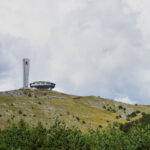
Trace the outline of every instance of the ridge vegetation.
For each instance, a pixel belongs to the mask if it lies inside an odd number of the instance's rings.
[[[50,128],[46,129],[40,122],[35,126],[30,126],[21,119],[17,124],[10,123],[8,127],[1,131],[0,132],[0,149],[5,150],[17,150],[15,149],[22,150],[77,150],[97,150],[101,149],[106,150],[149,150],[150,146],[150,124],[146,124],[150,115],[144,115],[141,120],[144,121],[144,126],[139,126],[139,124],[136,126],[130,126],[128,132],[121,130],[114,125],[110,125],[107,129],[102,130],[98,128],[95,130],[90,129],[87,133],[85,133],[74,127],[67,127],[66,124],[56,119],[54,124]],[[139,118],[138,123],[143,123]],[[122,123],[120,126],[121,127]]]
[[[20,90],[9,91],[0,93],[0,128],[3,129],[8,126],[8,121],[15,123],[21,119],[25,119],[24,120],[31,125],[34,125],[41,121],[44,127],[48,128],[54,123],[56,118],[58,117],[60,121],[64,121],[67,126],[74,126],[85,132],[90,128],[95,129],[98,127],[104,129],[109,125],[115,125],[127,123],[134,121],[140,118],[144,115],[150,113],[150,106],[138,105],[132,105],[114,101],[115,100],[105,99],[100,97],[90,96],[86,96],[86,97],[70,95],[62,93],[55,91],[50,91],[30,90],[18,89]]]

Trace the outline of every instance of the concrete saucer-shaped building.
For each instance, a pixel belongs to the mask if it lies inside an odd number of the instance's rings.
[[[52,90],[55,86],[55,84],[50,82],[44,81],[35,81],[37,82],[30,83],[30,87],[33,88],[35,88],[41,90]]]

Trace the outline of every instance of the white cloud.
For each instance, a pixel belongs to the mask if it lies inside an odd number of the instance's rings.
[[[150,10],[149,8],[150,2],[149,0],[142,0],[144,1],[138,0],[127,0],[126,3],[130,8],[130,9],[138,12],[137,25],[137,26],[141,31],[142,37],[143,35],[144,46],[148,48],[150,48],[149,37],[150,39],[150,22],[149,18]]]
[[[14,80],[8,78],[6,79],[2,79],[0,80],[1,86],[0,87],[0,91],[6,91],[10,90],[15,89],[15,85]]]
[[[0,25],[0,78],[6,82],[11,79],[11,84],[4,83],[0,86],[7,89],[14,87],[18,88],[22,86],[21,59],[28,56],[31,60],[30,81],[39,80],[49,80],[56,83],[57,88],[69,93],[81,95],[98,95],[111,98],[116,97],[116,95],[127,95],[138,103],[149,103],[150,93],[149,89],[150,75],[149,67],[150,63],[149,54],[149,43],[145,38],[149,36],[149,32],[145,33],[150,30],[148,25],[145,29],[141,23],[142,17],[145,21],[149,19],[142,14],[150,15],[143,9],[148,7],[143,5],[139,8],[141,1],[137,1],[132,2],[116,0],[111,1],[109,0],[104,1],[90,0],[62,0],[32,0],[28,1],[24,0],[6,0],[1,2],[0,3],[0,16],[1,20]],[[145,5],[148,3],[144,0]]]
[[[124,97],[118,97],[114,98],[114,100],[125,103],[131,104],[135,104],[136,102],[131,100],[128,96]]]

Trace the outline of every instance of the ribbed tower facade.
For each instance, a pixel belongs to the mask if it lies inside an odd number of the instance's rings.
[[[28,88],[29,82],[29,74],[30,60],[28,58],[24,58],[23,61],[23,88]]]

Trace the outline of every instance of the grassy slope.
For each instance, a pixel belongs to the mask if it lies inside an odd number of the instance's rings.
[[[14,91],[11,91],[3,93],[0,93],[0,128],[4,128],[6,126],[8,119],[15,122],[22,118],[31,124],[34,124],[40,121],[47,127],[51,125],[54,121],[57,116],[59,119],[63,120],[69,125],[74,125],[78,127],[83,130],[85,130],[90,127],[94,128],[101,124],[104,127],[111,123],[116,122],[120,122],[124,123],[127,122],[124,118],[116,119],[116,115],[117,116],[121,115],[126,116],[132,112],[138,110],[142,111],[140,112],[150,113],[150,106],[144,106],[140,105],[136,106],[113,101],[114,100],[103,99],[103,98],[91,96],[87,97],[81,97],[69,95],[61,93],[54,91],[50,91],[28,90],[18,90]],[[139,115],[133,119],[141,118],[141,113]],[[125,110],[117,108],[121,105]],[[112,112],[113,109],[117,112]],[[106,109],[103,108],[105,105]]]

